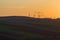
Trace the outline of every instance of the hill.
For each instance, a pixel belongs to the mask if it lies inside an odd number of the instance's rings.
[[[24,40],[27,39],[25,40],[29,39],[27,40],[31,39],[29,40],[37,39],[35,40],[40,39],[42,40],[43,38],[43,40],[47,39],[45,40],[49,39],[47,40],[53,39],[54,40],[59,38],[60,36],[60,19],[56,19],[44,18],[39,18],[41,19],[37,18],[34,18],[22,16],[10,16],[6,17],[0,17],[0,35],[2,38],[6,38],[4,37],[12,39],[17,39],[18,40],[19,39]]]

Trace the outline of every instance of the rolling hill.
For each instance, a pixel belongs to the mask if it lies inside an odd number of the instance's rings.
[[[34,18],[22,16],[10,16],[6,17],[0,17],[0,39],[10,39],[23,40],[39,40],[37,39],[46,40],[59,40],[60,38],[60,19],[56,19],[44,18],[39,18],[41,19],[37,18]]]

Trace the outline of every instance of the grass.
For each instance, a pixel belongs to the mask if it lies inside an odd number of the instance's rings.
[[[11,26],[6,24],[4,25],[5,24],[0,24],[0,32],[12,33],[11,36],[12,38],[12,34],[14,34],[18,35],[17,38],[19,38],[19,34],[20,35],[24,36],[22,38],[26,40],[38,40],[36,39],[45,40],[51,40],[51,39],[55,40],[57,38],[52,38],[48,36],[46,36],[39,34],[34,33],[23,30],[19,29],[19,28],[23,26],[19,26],[21,25],[14,27],[16,26]],[[30,23],[26,23],[27,26],[27,24],[32,25]],[[10,35],[9,34],[9,36],[10,36]],[[13,37],[14,37],[14,36],[13,35]],[[16,36],[15,37],[16,39]]]

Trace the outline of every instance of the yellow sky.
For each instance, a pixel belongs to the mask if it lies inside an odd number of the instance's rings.
[[[16,16],[14,15],[19,16],[28,16],[29,11],[32,17],[35,13],[37,18],[38,13],[36,12],[42,12],[40,13],[41,17],[54,18],[60,18],[60,0],[0,0],[0,16]]]

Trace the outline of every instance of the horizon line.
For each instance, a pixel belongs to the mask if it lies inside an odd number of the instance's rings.
[[[0,16],[1,17],[28,17],[30,16],[18,16],[12,15],[8,15],[6,16]],[[60,19],[60,18],[51,18],[45,17],[47,18],[42,17],[44,18],[41,17],[37,19]],[[31,18],[35,18],[36,17],[29,17]]]

